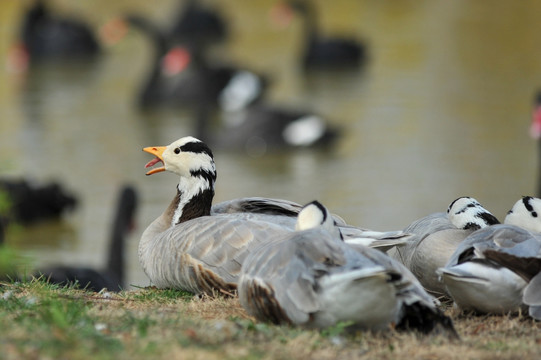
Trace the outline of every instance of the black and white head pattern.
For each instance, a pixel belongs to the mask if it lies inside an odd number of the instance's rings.
[[[507,215],[504,222],[505,224],[514,225],[535,232],[541,232],[541,199],[529,196],[524,196],[521,200],[517,201]]]
[[[163,154],[163,161],[166,169],[181,176],[178,186],[178,191],[180,195],[179,203],[172,220],[172,224],[176,224],[182,216],[185,205],[197,197],[200,197],[206,194],[212,199],[214,192],[214,186],[217,174],[212,152],[208,146],[203,142],[193,137],[184,137],[168,145]]]
[[[319,225],[334,235],[341,238],[340,232],[327,208],[317,201],[312,201],[304,206],[299,213],[297,217],[296,230],[300,231],[319,227]]]
[[[500,223],[496,217],[487,210],[475,199],[471,197],[460,197],[453,201],[449,206],[447,212],[449,219],[453,225],[460,229],[469,230],[475,230]]]
[[[216,178],[216,169],[212,152],[208,146],[203,142],[193,137],[184,137],[174,142],[167,147],[163,154],[163,161],[166,170],[177,174],[185,178],[201,178],[207,181],[209,185],[213,185]]]

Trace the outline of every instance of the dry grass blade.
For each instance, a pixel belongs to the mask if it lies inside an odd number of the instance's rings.
[[[541,324],[522,314],[503,316],[477,316],[461,313],[451,308],[445,313],[453,318],[461,341],[451,341],[441,336],[421,336],[417,334],[393,331],[377,334],[363,332],[348,334],[340,326],[322,331],[305,330],[286,326],[277,326],[256,322],[245,313],[235,296],[197,296],[177,291],[148,288],[120,293],[93,293],[36,282],[0,285],[0,325],[2,332],[0,351],[3,359],[38,358],[103,359],[182,359],[186,358],[225,359],[409,359],[538,359],[541,343]]]

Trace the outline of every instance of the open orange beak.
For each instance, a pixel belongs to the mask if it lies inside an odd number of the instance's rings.
[[[167,147],[165,146],[159,146],[157,147],[147,147],[143,148],[143,152],[144,151],[151,154],[155,156],[155,158],[147,163],[144,168],[148,168],[151,167],[160,162],[163,164],[163,153]],[[161,166],[161,167],[154,168],[150,170],[145,174],[147,175],[151,175],[156,173],[165,171],[165,166]]]

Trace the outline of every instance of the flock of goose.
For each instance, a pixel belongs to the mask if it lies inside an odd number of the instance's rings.
[[[166,146],[145,147],[144,151],[155,157],[146,164],[149,175],[168,170],[180,177],[173,200],[161,215],[146,228],[140,241],[138,253],[141,266],[152,284],[160,288],[180,289],[197,294],[238,294],[241,304],[249,314],[262,321],[290,324],[311,328],[323,328],[345,321],[360,329],[381,330],[391,327],[441,333],[456,337],[452,322],[439,307],[439,298],[452,299],[458,308],[484,313],[505,313],[526,310],[533,319],[541,320],[541,198],[524,197],[515,203],[502,224],[474,198],[461,197],[451,202],[446,212],[431,214],[412,223],[402,231],[378,232],[349,225],[316,201],[303,206],[287,200],[254,197],[236,199],[213,205],[216,169],[212,152],[207,143],[189,135]],[[276,133],[287,134],[286,128],[297,120],[318,124],[320,129],[330,130],[311,114],[294,114],[281,123],[276,118],[285,118],[283,111],[259,105],[266,83],[264,77],[244,69],[210,65],[199,47],[178,48],[170,46],[169,36],[141,16],[126,16],[125,20],[147,34],[156,48],[156,63],[145,82],[140,94],[140,104],[144,106],[173,101],[198,102],[203,117],[207,107],[219,104],[227,111],[243,109],[242,116],[263,119],[249,125],[263,134],[269,131],[265,124],[281,124]],[[350,63],[359,63],[366,55],[364,49],[349,42],[325,42],[315,36],[315,15],[303,1],[289,1],[291,7],[304,15],[309,36],[303,59],[304,66],[336,65],[335,59],[318,57],[324,47],[332,48]],[[44,41],[32,42],[32,22],[45,15],[43,1],[36,1],[37,6],[26,19],[24,37],[34,56],[49,57],[49,49],[40,48]],[[136,196],[129,188],[124,194],[128,208],[125,212],[133,214]],[[122,287],[122,278],[116,277],[113,284],[96,285],[114,290]],[[196,71],[173,77],[186,65],[192,66]],[[116,236],[121,238],[129,221],[117,221],[123,224]],[[109,262],[112,268],[120,266],[121,260],[112,258]],[[335,135],[332,131],[321,131],[327,139]],[[92,44],[89,51],[95,54],[101,50]],[[305,141],[281,139],[305,146]],[[223,29],[209,36],[225,36]],[[246,94],[246,84],[256,92]],[[231,143],[241,143],[242,138],[232,138]],[[232,133],[242,133],[237,126]]]
[[[241,303],[248,313],[260,320],[319,328],[331,326],[341,321],[350,321],[356,328],[378,330],[394,325],[399,329],[414,329],[424,332],[437,331],[455,335],[451,320],[443,314],[434,295],[452,299],[458,307],[483,313],[504,313],[527,309],[533,318],[541,320],[541,219],[541,199],[524,197],[515,204],[502,224],[474,198],[461,197],[451,203],[446,213],[436,213],[415,221],[403,231],[377,232],[348,225],[339,217],[331,214],[317,201],[303,206],[284,200],[265,198],[242,198],[212,205],[217,171],[209,145],[189,135],[166,146],[145,147],[144,151],[155,157],[146,164],[148,175],[168,171],[180,176],[175,195],[169,206],[143,233],[139,247],[139,260],[151,283],[159,288],[177,288],[198,294],[233,293],[236,289]]]

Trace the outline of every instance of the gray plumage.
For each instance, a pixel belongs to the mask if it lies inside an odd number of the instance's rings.
[[[239,297],[242,305],[249,313],[260,320],[276,323],[287,323],[312,328],[322,328],[334,325],[340,321],[351,321],[356,328],[379,330],[387,328],[391,322],[407,328],[423,323],[425,332],[438,327],[454,333],[451,323],[435,308],[435,299],[426,293],[412,274],[403,266],[379,251],[363,246],[349,246],[327,225],[321,224],[274,238],[271,242],[261,246],[245,259],[239,282]],[[411,321],[412,317],[417,317],[415,321]],[[425,322],[418,320],[424,317]]]
[[[541,200],[525,197],[517,202],[509,213],[505,220],[505,224],[492,226],[474,232],[463,241],[452,256],[446,266],[439,270],[443,281],[454,300],[461,308],[486,313],[504,313],[528,306],[530,315],[537,319],[541,319],[541,289],[540,285],[541,257],[541,233],[537,232],[541,223],[533,208],[541,206]]]
[[[176,195],[164,213],[148,226],[142,236],[139,246],[139,259],[144,271],[154,285],[160,288],[177,288],[196,293],[205,293],[212,294],[215,290],[235,291],[241,266],[246,256],[256,247],[268,241],[274,236],[282,236],[295,230],[296,216],[301,206],[286,200],[259,198],[245,198],[233,200],[211,206],[216,178],[216,170],[212,153],[206,144],[192,137],[184,137],[167,146],[149,147],[142,150],[157,156],[145,166],[150,167],[163,162],[163,167],[156,167],[147,172],[148,175],[167,170],[180,176]],[[335,215],[330,218],[338,224],[340,229],[344,229],[345,237],[372,237],[376,234],[370,231],[368,236],[364,230],[345,225],[344,221]],[[392,232],[393,238],[387,239],[379,233],[382,241],[386,244],[393,241],[403,241],[397,232]]]
[[[447,213],[434,213],[415,221],[403,230],[407,233],[414,234],[404,246],[394,248],[388,251],[389,255],[403,264],[416,276],[427,291],[437,296],[446,296],[446,291],[438,276],[436,271],[447,263],[450,257],[462,241],[475,230],[499,222],[496,218],[480,205],[475,199],[468,197],[460,197],[449,204]]]

